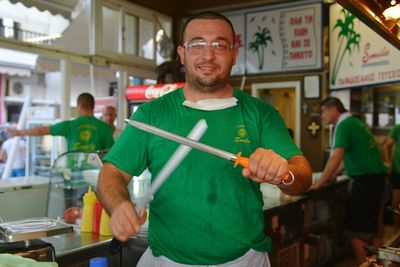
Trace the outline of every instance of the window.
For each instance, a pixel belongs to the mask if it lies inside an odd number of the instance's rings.
[[[125,36],[124,43],[124,52],[127,54],[133,55],[137,55],[138,54],[137,47],[137,38],[138,34],[137,33],[137,28],[138,20],[136,16],[128,14],[125,14],[124,25],[125,23],[124,32],[124,38]]]
[[[119,12],[110,8],[103,6],[102,9],[102,47],[107,50],[117,53],[119,52]]]
[[[139,43],[139,56],[148,59],[154,59],[154,23],[151,21],[144,19],[140,18],[139,21],[139,34],[140,38]]]

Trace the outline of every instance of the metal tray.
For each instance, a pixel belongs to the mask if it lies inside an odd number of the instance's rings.
[[[0,240],[6,242],[10,242],[26,240],[40,238],[62,234],[64,234],[74,231],[72,226],[58,220],[48,218],[44,217],[38,218],[33,218],[21,220],[5,222],[0,224]]]

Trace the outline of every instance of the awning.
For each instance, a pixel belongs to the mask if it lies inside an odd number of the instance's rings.
[[[29,69],[17,68],[4,66],[0,66],[0,74],[5,74],[11,76],[22,76],[29,77],[31,74],[31,70]]]
[[[183,82],[179,83],[157,84],[149,85],[127,86],[125,94],[127,100],[130,101],[146,101],[160,97],[163,95],[173,91],[181,87],[186,83]]]
[[[37,9],[41,11],[45,11],[47,10],[54,15],[59,14],[68,19],[70,19],[73,11],[76,6],[80,1],[81,0],[8,0],[14,4],[19,3],[21,3],[27,7],[36,7]]]
[[[38,56],[37,54],[30,53],[17,51],[15,50],[0,48],[0,73],[5,74],[11,75],[26,76],[31,76],[31,70],[35,67]]]

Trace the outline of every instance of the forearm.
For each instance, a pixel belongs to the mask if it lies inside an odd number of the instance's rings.
[[[319,187],[324,185],[331,181],[335,175],[337,173],[342,161],[342,158],[334,157],[336,156],[331,156],[328,161],[317,183],[317,184]]]
[[[312,182],[312,171],[310,166],[306,158],[302,156],[294,156],[288,160],[288,169],[293,173],[294,179],[293,183],[289,185],[285,185],[284,183],[279,184],[278,186],[281,190],[287,194],[294,195],[298,195],[303,193],[307,191],[310,186]],[[292,178],[292,177],[290,176],[288,180],[289,184]]]
[[[387,137],[383,143],[382,147],[382,151],[381,151],[384,162],[387,166],[389,166],[391,162],[391,150],[393,143],[394,145],[394,141],[392,138],[388,137]]]
[[[43,127],[39,127],[28,129],[26,129],[16,130],[10,133],[14,136],[37,136],[50,135],[50,128],[47,126],[41,126]]]
[[[105,163],[101,170],[100,170],[98,186],[97,190],[98,196],[107,212],[111,215],[117,206],[126,201],[130,201],[130,195],[127,186],[131,177],[122,172],[110,163]]]

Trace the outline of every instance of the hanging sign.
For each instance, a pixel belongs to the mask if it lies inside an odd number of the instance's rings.
[[[329,83],[330,89],[339,89],[391,82],[395,82],[400,80],[400,51],[385,40],[353,15],[338,4],[335,4],[330,6],[330,68],[330,74]]]

